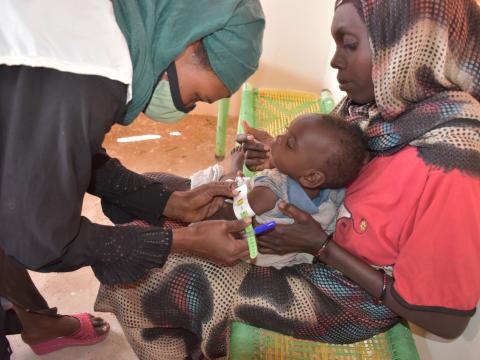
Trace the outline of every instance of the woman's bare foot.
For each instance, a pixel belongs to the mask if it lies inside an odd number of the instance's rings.
[[[30,345],[39,343],[61,337],[72,335],[80,329],[80,322],[77,318],[70,316],[52,316],[30,312],[24,310],[16,311],[18,316],[20,311],[22,315],[19,318],[22,324],[23,330],[21,335],[24,342]],[[101,336],[105,334],[109,331],[109,324],[101,318],[90,315],[90,318],[97,335]]]
[[[245,159],[245,153],[242,148],[241,146],[236,146],[236,147],[232,149],[230,153],[231,169],[230,173],[235,174],[242,171]]]

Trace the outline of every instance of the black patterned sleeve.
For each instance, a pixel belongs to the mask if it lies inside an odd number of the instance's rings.
[[[105,284],[124,283],[130,283],[136,281],[147,273],[151,268],[161,268],[164,264],[171,250],[172,234],[172,230],[154,227],[125,227],[121,228],[108,228],[98,231],[102,234],[106,241],[102,243],[102,247],[98,249],[101,254],[98,260],[92,264],[92,268],[95,274],[100,281]]]
[[[100,282],[105,284],[128,283],[135,282],[145,275],[151,268],[161,268],[165,262],[171,250],[172,234],[171,230],[155,227],[127,226],[106,226],[92,223],[82,216],[78,233],[61,257],[35,270],[41,272],[63,272],[72,271],[84,266],[91,266],[96,276]]]
[[[138,174],[127,169],[116,159],[111,158],[104,152],[100,152],[93,157],[92,166],[92,176],[88,192],[102,199],[102,204],[111,204],[124,213],[127,214],[130,220],[137,219],[144,220],[153,225],[161,226],[163,222],[163,212],[167,202],[172,192],[166,188],[163,184],[148,177]]]

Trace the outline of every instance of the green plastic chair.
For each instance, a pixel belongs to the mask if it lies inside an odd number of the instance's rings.
[[[230,100],[229,98],[219,100],[218,105],[217,127],[216,132],[215,158],[220,161],[224,159],[225,155],[226,139],[226,135],[228,124],[228,119]]]
[[[397,360],[419,360],[419,356],[411,333],[407,325],[400,323],[390,329],[367,340],[351,344],[339,345],[300,340],[267,330],[240,323],[235,321],[231,327],[230,350],[230,359],[235,360],[319,359],[335,359],[348,360],[352,359]],[[274,136],[282,133],[287,125],[298,115],[309,112],[326,113],[331,110],[331,106],[324,106],[329,102],[322,101],[321,97],[316,94],[295,91],[255,88],[245,84],[242,91],[242,99],[237,132],[243,133],[242,122],[247,121],[250,126],[265,130]],[[246,174],[252,174],[248,169],[244,169]]]
[[[234,322],[231,327],[230,354],[229,359],[234,360],[282,360],[287,359],[338,360],[358,360],[362,359],[379,360],[419,360],[419,356],[409,328],[401,322],[386,332],[377,335],[367,340],[351,344],[340,345],[301,340],[238,322]]]

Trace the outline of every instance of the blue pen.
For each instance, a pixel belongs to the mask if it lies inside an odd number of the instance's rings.
[[[254,228],[255,235],[259,235],[267,231],[274,229],[276,225],[276,221],[272,221],[267,223],[259,225],[258,227]]]

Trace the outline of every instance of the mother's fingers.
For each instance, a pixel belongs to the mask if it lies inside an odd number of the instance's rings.
[[[265,165],[265,161],[260,159],[247,159],[245,163],[246,166],[251,170],[257,170],[257,168],[260,168]]]
[[[278,248],[278,245],[281,240],[278,238],[270,236],[271,237],[265,238],[267,237],[258,237],[257,240],[257,245],[262,248],[270,249],[275,250]]]
[[[248,122],[248,121],[243,120],[245,121],[242,121],[242,126],[244,130],[247,134],[251,134],[253,129],[254,131],[255,129],[250,126]]]
[[[236,141],[241,144],[247,143],[249,142],[253,142],[255,141],[255,137],[253,135],[245,134],[238,134],[236,137]]]
[[[295,223],[305,224],[310,221],[308,220],[313,220],[312,216],[304,211],[303,211],[299,209],[295,206],[291,204],[281,201],[279,205],[279,208],[283,214],[284,214],[295,220]]]
[[[246,134],[253,135],[257,140],[262,141],[271,140],[272,136],[267,132],[266,131],[257,129],[250,126],[247,121],[243,121],[242,124]]]
[[[252,159],[259,159],[263,160],[267,158],[268,158],[268,151],[265,150],[247,149],[246,153],[245,151],[245,156],[247,160]]]

